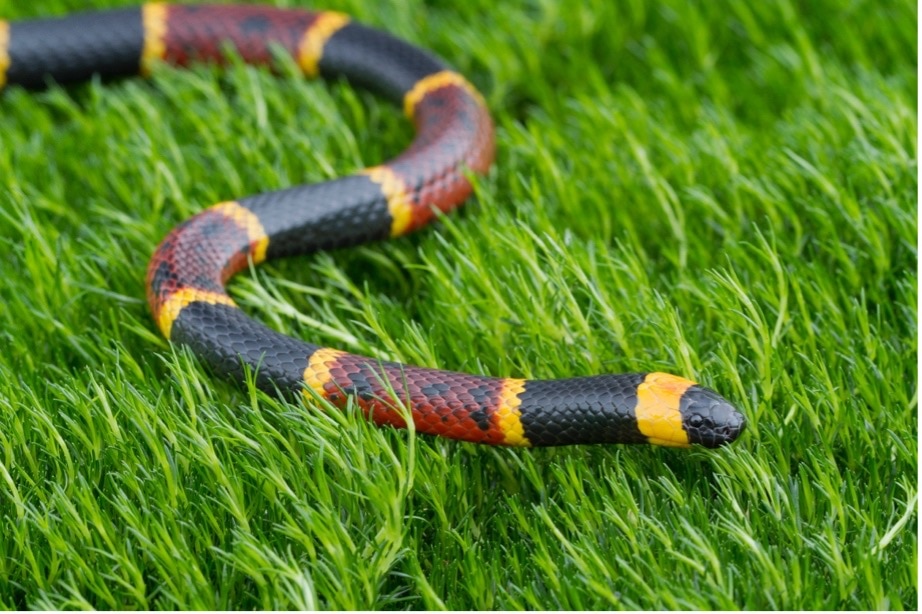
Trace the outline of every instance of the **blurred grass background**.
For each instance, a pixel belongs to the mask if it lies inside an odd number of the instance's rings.
[[[29,93],[13,87],[0,97],[0,499],[0,608],[142,608],[595,609],[600,608],[911,609],[917,606],[917,8],[911,1],[711,2],[620,0],[485,2],[332,0],[321,8],[337,9],[438,52],[484,91],[498,126],[498,160],[460,214],[409,238],[266,266],[232,283],[232,293],[249,312],[284,332],[340,348],[417,364],[502,376],[555,377],[659,369],[692,377],[734,399],[750,420],[745,437],[717,451],[616,447],[522,450],[491,449],[373,428],[354,412],[339,414],[283,403],[210,376],[191,356],[158,338],[144,299],[144,269],[155,244],[179,221],[217,200],[338,176],[396,155],[412,135],[398,111],[342,84],[314,83],[236,65],[225,72],[161,70],[152,78]],[[17,19],[127,3],[95,0],[0,0],[0,17]]]

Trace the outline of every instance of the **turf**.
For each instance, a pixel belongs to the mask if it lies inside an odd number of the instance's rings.
[[[407,239],[267,265],[233,282],[232,293],[249,312],[287,333],[344,349],[425,365],[504,376],[559,377],[610,372],[665,370],[697,379],[738,402],[750,424],[740,441],[719,451],[621,447],[520,450],[492,449],[374,428],[358,414],[285,403],[213,377],[189,354],[159,339],[145,305],[143,274],[152,249],[171,227],[202,207],[226,198],[349,173],[400,152],[411,130],[391,107],[346,85],[313,83],[235,65],[226,72],[159,70],[151,81],[132,80],[31,93],[11,88],[0,99],[0,608],[364,608],[541,609],[658,608],[911,609],[917,607],[917,16],[914,2],[854,0],[708,2],[621,0],[487,2],[330,0],[335,7],[439,52],[483,89],[498,125],[498,161],[464,211]],[[123,1],[0,0],[0,16],[22,18]]]

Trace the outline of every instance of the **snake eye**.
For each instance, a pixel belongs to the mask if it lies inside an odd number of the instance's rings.
[[[700,414],[695,414],[690,416],[688,420],[688,425],[694,428],[698,428],[702,426],[705,420]]]

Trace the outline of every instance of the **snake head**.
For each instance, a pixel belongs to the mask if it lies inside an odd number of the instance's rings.
[[[643,375],[643,381],[636,387],[636,404],[634,411],[638,429],[650,444],[677,447],[687,447],[692,444],[699,444],[710,448],[714,448],[731,442],[739,436],[745,427],[745,420],[742,414],[725,399],[713,391],[684,378],[664,373],[651,373]]]
[[[725,399],[712,390],[695,384],[683,393],[680,409],[683,427],[688,437],[689,443],[696,443],[709,448],[715,448],[732,442],[744,431],[746,423],[743,415]]]

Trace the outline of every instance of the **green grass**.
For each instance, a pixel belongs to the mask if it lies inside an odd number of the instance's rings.
[[[179,220],[220,199],[340,176],[398,153],[411,133],[396,110],[362,92],[236,66],[226,72],[161,70],[155,78],[28,93],[14,88],[0,96],[0,602],[3,608],[893,608],[917,607],[917,203],[916,8],[911,1],[707,2],[619,0],[488,2],[330,0],[334,7],[438,51],[484,90],[498,125],[498,161],[473,202],[445,222],[409,238],[266,266],[234,282],[232,292],[249,312],[286,333],[349,350],[425,365],[504,376],[551,377],[657,369],[691,376],[736,400],[751,424],[741,441],[718,451],[601,446],[527,451],[480,447],[373,428],[358,415],[281,402],[210,376],[191,356],[158,338],[144,299],[143,271],[154,246]],[[0,1],[0,15],[11,18],[58,14],[87,5],[82,0]]]

